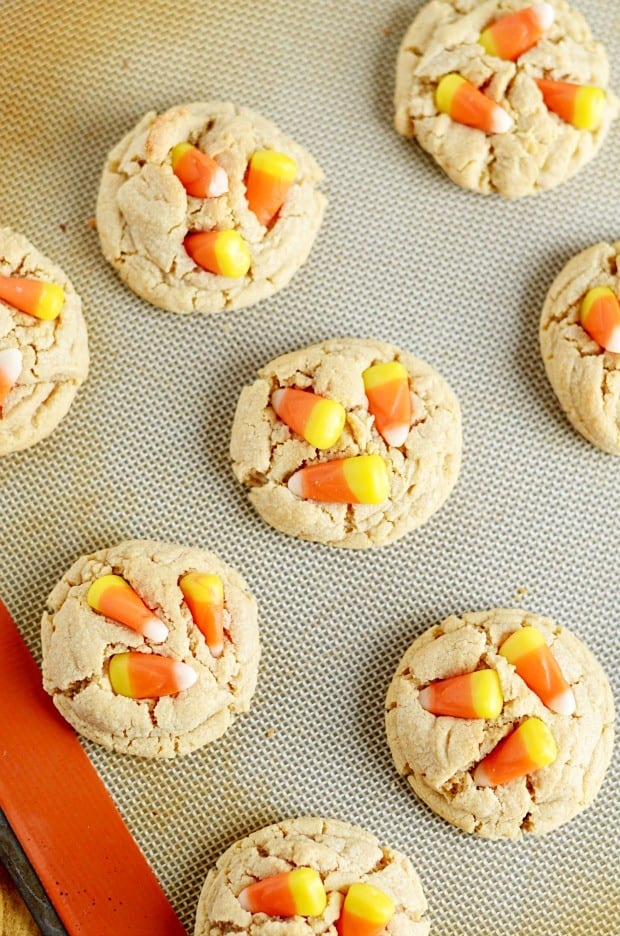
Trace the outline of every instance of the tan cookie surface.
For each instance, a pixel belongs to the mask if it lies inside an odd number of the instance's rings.
[[[97,226],[104,255],[135,293],[157,306],[173,312],[186,313],[194,311],[210,313],[241,308],[263,299],[285,285],[306,259],[319,228],[326,199],[316,188],[323,174],[311,155],[284,134],[272,123],[250,109],[212,100],[176,106],[162,114],[150,113],[110,152],[103,174],[97,204]],[[248,207],[244,179],[250,155],[262,148],[278,150],[293,158],[298,164],[298,175],[274,224],[267,230]],[[214,274],[197,267],[182,246],[187,232],[237,229],[247,243],[253,261],[247,275],[235,280]],[[171,169],[170,149],[180,142],[190,142],[214,158],[228,173],[229,192],[219,197],[203,199],[189,196]]]
[[[43,675],[45,688],[64,717],[84,736],[112,750],[147,757],[171,757],[189,752],[223,735],[237,713],[248,711],[256,683],[260,652],[256,604],[241,576],[210,552],[152,541],[131,540],[78,559],[51,593],[42,621]],[[110,656],[129,650],[152,651],[189,664],[199,675],[196,684],[181,693],[156,700],[136,700],[114,694],[106,671]],[[95,579],[110,573],[122,576],[170,630],[166,642],[156,644],[91,609],[87,602],[88,587]],[[193,620],[177,581],[188,572],[204,572],[218,575],[224,584],[225,644],[223,655],[214,659]]]
[[[555,279],[546,298],[540,321],[540,343],[542,355],[548,377],[561,405],[573,426],[588,440],[605,451],[620,456],[620,354],[606,351],[591,338],[580,324],[580,311],[582,300],[590,289],[602,286],[610,288],[620,297],[620,274],[619,270],[620,242],[612,244],[600,243],[584,251],[572,259]]]
[[[209,871],[200,896],[197,911],[195,936],[224,936],[233,932],[246,933],[256,936],[311,936],[321,934],[336,936],[336,924],[348,886],[357,882],[366,882],[380,889],[394,901],[397,909],[384,932],[389,936],[425,936],[429,931],[429,922],[425,916],[427,905],[418,876],[409,860],[402,854],[381,845],[374,835],[339,820],[306,817],[286,821],[264,828],[235,843],[218,860],[215,867]],[[237,897],[244,888],[255,881],[302,866],[315,868],[321,876],[328,898],[324,913],[317,917],[272,918],[262,914],[252,914],[241,907]]]
[[[407,650],[392,681],[386,700],[386,734],[398,771],[406,776],[415,793],[436,812],[454,825],[487,838],[519,838],[525,831],[543,835],[570,819],[592,802],[600,787],[612,754],[614,708],[610,685],[598,662],[579,639],[547,618],[514,609],[499,609],[453,616],[422,634]],[[531,715],[544,721],[554,736],[558,750],[557,759],[550,766],[494,789],[475,786],[471,770],[515,727]],[[497,650],[511,633],[524,626],[533,626],[542,632],[575,696],[576,708],[573,717],[555,714],[532,692]],[[418,701],[419,690],[432,682],[487,667],[497,670],[504,698],[504,710],[496,720],[462,719],[434,715],[424,710]]]
[[[398,56],[395,101],[395,125],[399,133],[417,139],[456,184],[483,193],[497,192],[510,199],[549,189],[564,182],[596,155],[618,110],[618,101],[610,92],[602,124],[595,132],[578,130],[547,109],[535,80],[541,78],[592,85],[607,89],[609,77],[608,57],[602,45],[594,40],[582,15],[562,0],[549,0],[556,14],[553,24],[537,45],[513,62],[489,56],[477,40],[483,30],[503,15],[530,5],[526,0],[431,0],[418,14],[404,38]],[[438,111],[433,97],[441,77],[456,71],[503,107],[514,120],[513,130],[502,134],[488,134],[457,123]]]
[[[87,333],[80,299],[64,272],[45,257],[24,237],[8,228],[0,228],[0,275],[37,279],[62,286],[65,293],[65,303],[58,317],[52,321],[44,321],[22,312],[0,299],[0,353],[6,349],[18,349],[22,356],[22,370],[0,413],[0,456],[25,449],[49,435],[67,413],[78,389],[87,376],[89,364]]]
[[[326,544],[360,549],[389,543],[426,521],[446,500],[456,480],[460,466],[461,444],[460,408],[457,399],[445,380],[424,362],[382,341],[344,338],[326,341],[279,357],[259,370],[259,379],[242,390],[235,415],[230,448],[235,476],[250,487],[249,499],[262,518],[281,532]],[[364,454],[378,454],[386,460],[390,482],[390,497],[380,505],[318,503],[296,497],[287,487],[288,477],[305,464]],[[409,374],[413,406],[413,423],[404,446],[397,448],[387,445],[374,426],[374,418],[369,412],[362,377],[363,371],[375,363],[400,360]],[[348,418],[341,438],[331,449],[319,452],[277,417],[270,403],[272,391],[288,386],[309,389],[344,405]]]

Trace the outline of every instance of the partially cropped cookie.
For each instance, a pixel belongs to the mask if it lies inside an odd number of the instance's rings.
[[[554,281],[546,298],[540,322],[540,344],[547,375],[564,411],[575,428],[590,442],[611,454],[620,455],[620,276],[618,268],[620,257],[620,241],[613,244],[600,243],[580,253],[567,264]]]
[[[236,478],[250,487],[249,499],[262,518],[280,532],[321,543],[359,549],[387,544],[425,522],[446,500],[456,480],[460,466],[461,427],[459,402],[445,380],[426,363],[382,341],[344,338],[326,341],[279,357],[260,370],[258,380],[242,390],[235,413],[230,450]]]
[[[53,431],[69,409],[78,389],[87,376],[89,363],[87,333],[80,299],[64,272],[43,255],[24,237],[8,228],[0,228],[0,456],[19,451],[35,444]]]
[[[179,105],[160,115],[150,112],[110,153],[103,172],[97,206],[97,226],[104,255],[135,294],[168,311],[213,313],[241,308],[265,298],[286,284],[307,258],[321,222],[326,199],[317,187],[324,176],[309,153],[259,114],[234,104],[211,101]]]
[[[58,710],[82,735],[112,750],[147,757],[172,757],[190,752],[222,735],[238,713],[247,712],[255,689],[260,655],[256,604],[241,576],[210,552],[152,541],[130,540],[79,559],[51,592],[42,621],[43,681]]]
[[[608,89],[609,67],[605,48],[593,39],[584,17],[563,0],[529,3],[525,0],[433,0],[421,9],[403,39],[398,58],[395,98],[395,125],[399,133],[416,139],[456,184],[483,193],[496,192],[513,199],[552,188],[567,180],[596,155],[618,110],[618,101]]]
[[[578,638],[549,619],[515,609],[499,609],[450,617],[415,640],[401,661],[386,697],[386,723],[388,740],[398,771],[406,776],[415,793],[439,815],[460,828],[487,838],[520,838],[525,831],[542,835],[565,823],[591,803],[600,787],[612,754],[614,709],[610,685],[598,662]]]
[[[383,932],[388,936],[423,936],[429,932],[426,902],[418,876],[407,857],[380,844],[374,835],[339,820],[306,817],[286,821],[266,827],[235,843],[218,860],[215,867],[208,874],[199,899],[194,936],[222,936],[233,932],[264,936],[317,936],[321,934],[353,936],[360,933]]]

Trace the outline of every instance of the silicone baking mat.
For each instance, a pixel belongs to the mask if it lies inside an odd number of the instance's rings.
[[[68,272],[85,303],[92,357],[91,375],[61,427],[46,442],[0,463],[0,591],[38,658],[40,613],[54,583],[77,556],[127,537],[151,537],[210,548],[244,573],[259,602],[263,649],[259,686],[250,715],[238,720],[223,739],[182,760],[157,763],[117,756],[86,742],[87,750],[189,931],[203,876],[222,850],[238,838],[269,822],[299,814],[321,814],[359,823],[411,857],[425,886],[434,936],[609,934],[620,932],[617,759],[593,807],[549,837],[512,842],[484,842],[453,829],[419,803],[393,768],[383,728],[384,698],[392,672],[412,638],[450,613],[518,603],[570,627],[592,647],[618,689],[619,574],[616,553],[620,495],[620,462],[584,442],[567,423],[548,384],[538,350],[538,317],[550,281],[574,253],[600,240],[620,236],[618,125],[595,162],[557,191],[513,204],[460,191],[415,147],[392,129],[393,77],[399,42],[420,2],[169,2],[29,0],[3,3],[0,115],[0,221],[21,231]],[[422,529],[379,551],[353,554],[278,535],[255,515],[229,469],[228,444],[236,398],[260,365],[283,352],[339,334],[389,340],[432,363],[452,384],[464,409],[464,462],[451,500]],[[180,317],[154,309],[132,295],[103,260],[91,226],[100,172],[108,149],[148,110],[209,98],[232,99],[261,111],[311,150],[326,172],[327,215],[308,262],[285,291],[249,310],[217,317]],[[596,36],[606,38],[612,64],[620,57],[620,13],[616,3],[578,0]]]

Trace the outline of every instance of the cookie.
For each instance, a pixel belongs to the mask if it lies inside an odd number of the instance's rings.
[[[571,819],[592,802],[600,787],[612,754],[614,706],[610,686],[596,659],[575,635],[546,618],[515,609],[499,609],[450,617],[417,638],[405,653],[390,686],[386,702],[387,739],[398,771],[405,776],[416,794],[436,813],[463,830],[488,838],[520,838],[524,832],[544,835]],[[501,690],[499,715],[475,718],[433,714],[424,691],[429,684],[486,669],[496,672]],[[528,721],[549,738],[557,756],[547,765],[494,786],[487,786],[488,760],[481,771],[477,766],[510,735]],[[552,701],[522,666],[523,656],[512,662],[507,637],[526,628],[548,646],[564,681],[565,692]]]
[[[248,711],[255,687],[260,653],[256,604],[240,575],[210,552],[152,541],[131,540],[78,559],[52,591],[42,620],[43,682],[59,711],[79,733],[111,750],[152,758],[186,754],[223,735],[237,714]],[[215,587],[213,594],[198,594],[189,587],[197,581]],[[212,638],[212,625],[219,621],[219,640]]]
[[[87,333],[80,299],[64,272],[45,257],[24,237],[8,228],[0,228],[0,456],[28,448],[50,434],[67,413],[80,386],[87,377],[89,364]],[[31,311],[23,311],[12,303],[17,302]]]
[[[388,544],[426,521],[445,502],[456,480],[460,466],[461,446],[461,424],[458,400],[443,378],[425,363],[389,344],[373,340],[344,338],[330,340],[278,357],[259,371],[259,379],[242,390],[234,419],[230,451],[236,478],[250,487],[249,499],[262,518],[282,533],[330,545],[360,549]],[[342,431],[328,448],[317,448],[315,438],[310,442],[275,413],[273,393],[285,388],[311,391],[342,410]],[[361,464],[363,488],[367,468],[373,471],[372,483],[377,482],[373,503],[351,500],[352,494],[335,492],[336,501],[328,502],[335,489],[325,490],[319,479],[318,500],[306,498],[299,469],[365,456],[364,462],[353,462],[353,472]],[[409,404],[403,434],[383,428],[386,436],[399,445],[389,444],[378,430],[378,415],[374,416],[363,374],[380,363],[400,369],[405,391],[396,402]],[[323,427],[328,426],[331,415],[324,420]],[[337,502],[340,496],[350,502]]]
[[[584,17],[562,0],[535,5],[541,11],[542,35],[533,34],[534,44],[513,61],[488,52],[479,41],[481,34],[502,17],[532,6],[523,0],[433,0],[421,9],[405,36],[398,55],[395,100],[395,127],[402,135],[415,138],[456,184],[481,193],[497,192],[511,199],[550,189],[566,181],[596,155],[618,110],[618,100],[607,89],[609,68],[604,46],[594,41]],[[467,80],[502,109],[492,108],[493,122],[484,130],[458,122],[440,110],[436,92],[443,77],[456,74]],[[586,92],[594,95],[590,122],[576,118],[572,109],[560,116],[554,95],[536,83],[539,79],[598,87],[607,93]],[[576,90],[547,85],[562,102],[568,93],[569,105]],[[569,119],[595,128],[590,129],[574,126]]]
[[[380,844],[372,834],[338,820],[306,817],[289,820],[266,827],[233,844],[219,859],[207,876],[198,902],[195,936],[223,936],[232,932],[264,936],[268,934],[287,936],[334,934],[346,896],[353,885],[363,883],[379,889],[393,905],[393,912],[385,929],[386,936],[422,936],[429,932],[426,902],[418,876],[407,857]],[[299,913],[287,918],[263,912],[251,912],[243,907],[258,904],[247,899],[246,888],[256,882],[302,867],[312,869],[322,893],[324,909],[315,915],[305,916]]]
[[[307,258],[320,225],[326,198],[317,189],[323,174],[312,156],[269,121],[251,110],[228,103],[214,101],[190,103],[172,108],[161,115],[151,112],[111,151],[104,169],[97,204],[97,227],[104,255],[128,286],[139,296],[161,308],[178,313],[200,312],[209,313],[238,309],[268,297],[287,283]],[[262,223],[248,204],[249,164],[258,150],[280,153],[275,175],[293,166],[294,177],[283,203],[273,218],[262,216],[267,223]],[[234,260],[240,251],[251,263],[246,272],[217,265],[226,275],[202,267],[190,256],[187,235],[217,231],[230,233]],[[189,193],[172,167],[172,151],[179,143],[189,143],[201,152],[190,151],[195,162],[185,173],[191,177],[207,159],[215,175],[210,191],[223,193],[200,197]],[[287,188],[282,179],[265,179],[273,168],[270,163],[258,178],[261,197],[270,197]]]
[[[601,287],[611,290],[616,297],[620,296],[620,275],[618,269],[620,254],[620,241],[613,244],[600,243],[580,253],[570,261],[556,278],[547,295],[540,321],[540,347],[548,378],[570,422],[586,439],[608,453],[620,455],[620,353],[605,350],[586,330],[581,322],[581,314],[585,299],[592,290]]]

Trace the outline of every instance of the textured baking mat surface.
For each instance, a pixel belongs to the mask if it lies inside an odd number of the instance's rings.
[[[0,591],[39,660],[39,619],[49,590],[77,556],[127,537],[150,537],[209,548],[242,571],[259,601],[263,649],[259,686],[250,715],[238,720],[223,739],[182,760],[154,763],[117,756],[86,742],[87,750],[190,933],[202,879],[224,847],[263,824],[298,814],[321,814],[359,823],[411,857],[425,886],[435,936],[528,936],[619,933],[617,759],[593,807],[548,838],[496,843],[470,838],[429,813],[395,772],[385,739],[382,708],[390,677],[406,647],[422,630],[453,612],[516,604],[550,616],[588,642],[618,689],[619,582],[617,548],[620,461],[583,442],[565,420],[544,375],[537,338],[539,312],[551,280],[574,253],[598,241],[620,237],[617,125],[596,161],[558,191],[513,203],[475,196],[452,185],[426,155],[391,129],[396,49],[420,2],[207,3],[32,1],[3,3],[0,114],[0,222],[20,230],[67,272],[84,300],[92,357],[91,376],[58,431],[34,449],[0,462]],[[419,355],[446,376],[462,402],[465,461],[451,500],[421,530],[380,551],[351,554],[278,535],[255,515],[229,469],[228,444],[236,398],[259,366],[281,353],[322,339],[345,334],[383,338]],[[104,261],[90,226],[103,158],[146,111],[208,98],[233,99],[265,114],[312,152],[327,174],[328,213],[308,262],[285,291],[247,311],[216,317],[180,317],[154,309],[131,294]],[[620,10],[615,2],[580,0],[596,37],[607,37],[611,63],[620,57]],[[616,90],[620,90],[620,69],[611,67]]]

